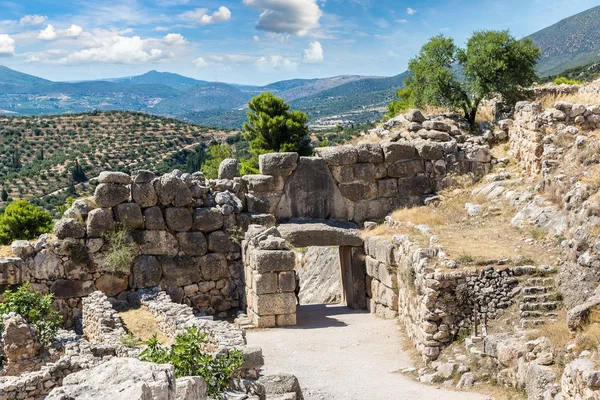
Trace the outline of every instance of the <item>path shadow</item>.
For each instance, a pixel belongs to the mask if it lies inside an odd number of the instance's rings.
[[[332,305],[318,304],[316,305],[301,305],[297,307],[296,315],[297,321],[296,326],[285,328],[288,329],[318,329],[322,328],[347,326],[348,325],[344,322],[334,317],[338,315],[355,314],[368,314],[368,312],[363,310],[354,310],[346,306],[340,305]]]

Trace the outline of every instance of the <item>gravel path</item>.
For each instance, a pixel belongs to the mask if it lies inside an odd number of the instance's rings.
[[[262,347],[265,360],[264,370],[266,374],[287,372],[298,376],[306,400],[424,400],[428,399],[443,400],[484,400],[490,397],[475,393],[451,391],[421,384],[397,372],[412,366],[409,354],[401,349],[401,336],[395,321],[379,319],[373,315],[354,311],[342,306],[306,305],[298,308],[297,327],[247,331],[248,345]]]

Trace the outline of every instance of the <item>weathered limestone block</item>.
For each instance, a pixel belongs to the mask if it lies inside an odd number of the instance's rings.
[[[153,181],[156,192],[157,192],[160,203],[165,206],[172,205],[176,207],[183,207],[191,204],[193,200],[188,185],[176,175],[172,173],[161,176],[159,179]]]
[[[201,257],[197,259],[197,263],[199,266],[202,276],[205,281],[209,280],[216,281],[220,279],[224,279],[229,277],[229,272],[226,259],[224,255],[219,253],[212,253]]]
[[[600,371],[597,370],[595,362],[587,358],[578,358],[565,366],[564,372],[561,378],[561,388],[562,394],[565,399],[591,399],[595,400],[600,398]]]
[[[165,218],[167,226],[170,230],[178,232],[182,232],[187,231],[191,229],[193,224],[193,218],[191,213],[188,208],[178,207],[172,207],[165,210]]]
[[[179,249],[178,240],[171,234],[165,231],[135,231],[132,235],[135,241],[140,247],[140,251],[142,255],[158,255],[177,256]]]
[[[47,398],[49,400],[80,399],[96,400],[115,399],[148,400],[174,400],[176,395],[176,381],[173,366],[168,364],[162,365],[140,361],[136,359],[116,357],[95,367],[71,374],[65,377],[63,381],[63,386],[54,388]]]
[[[358,163],[384,163],[384,155],[380,143],[364,142],[359,142],[357,146],[358,156]]]
[[[445,142],[449,141],[451,137],[448,133],[436,130],[432,130],[422,129],[417,132],[417,136],[423,139],[437,141],[441,142]]]
[[[321,246],[350,246],[359,247],[363,245],[363,241],[360,235],[357,225],[349,222],[328,221],[324,222],[291,220],[290,222],[280,224],[277,228],[280,234],[287,242],[296,247]]]
[[[422,123],[427,120],[426,119],[423,115],[420,110],[416,109],[411,109],[406,113],[405,117],[408,121],[413,122]]]
[[[447,124],[443,122],[439,121],[424,121],[422,124],[423,128],[430,130],[435,130],[445,132],[450,132],[451,130],[450,126]]]
[[[385,157],[385,162],[391,164],[400,161],[412,160],[417,157],[416,150],[414,145],[410,143],[406,142],[385,142],[381,144]]]
[[[116,184],[127,185],[131,183],[131,178],[128,174],[121,172],[104,171],[99,174],[98,178],[98,182],[103,183],[111,183]]]
[[[28,271],[23,260],[19,258],[0,258],[0,285],[15,285],[23,283],[29,280],[29,276]]]
[[[109,297],[113,297],[124,291],[128,289],[128,276],[119,276],[111,274],[104,274],[99,278],[95,281],[96,289],[102,292]]]
[[[86,199],[79,199],[75,200],[71,207],[65,211],[64,216],[70,218],[78,220],[82,220],[87,216],[90,211],[94,209],[89,203],[91,203]]]
[[[162,276],[162,268],[157,258],[153,256],[139,256],[134,261],[132,269],[131,281],[131,285],[134,289],[147,288],[153,287],[159,284]]]
[[[208,235],[208,249],[213,252],[222,253],[235,253],[241,251],[240,245],[231,239],[230,235],[228,232],[220,230],[213,232]]]
[[[232,180],[234,177],[238,176],[238,163],[236,159],[229,158],[224,160],[219,164],[218,175],[218,179],[228,179]]]
[[[346,198],[354,202],[358,201],[369,200],[373,200],[377,198],[377,183],[373,182],[368,183],[354,182],[352,183],[342,183],[338,185],[341,193]]]
[[[63,218],[55,223],[53,232],[54,232],[58,239],[73,238],[84,238],[86,234],[86,227],[82,223],[77,220],[70,218]]]
[[[297,378],[290,374],[278,374],[276,375],[264,375],[259,378],[257,382],[265,387],[265,390],[268,398],[279,398],[282,400],[286,398],[285,395],[294,394],[294,396],[289,398],[293,398],[299,400],[303,399],[301,388]]]
[[[292,313],[294,314],[288,314],[276,315],[276,325],[279,326],[295,326],[297,323],[296,313]]]
[[[206,254],[208,247],[206,239],[202,232],[181,232],[176,234],[177,239],[179,243],[180,250],[184,251],[186,255],[193,256],[200,256]]]
[[[289,153],[276,153],[264,154],[259,156],[259,167],[260,173],[264,175],[283,176],[288,176],[296,169],[298,160],[298,153],[287,152]]]
[[[600,306],[600,296],[596,295],[591,297],[583,303],[574,307],[567,312],[567,317],[566,319],[567,325],[571,331],[576,331],[583,327],[583,326],[587,321],[588,316],[593,309]]]
[[[259,295],[270,294],[277,293],[279,288],[278,283],[278,273],[265,273],[261,274],[257,273],[253,274],[252,281],[252,286],[256,294]]]
[[[57,298],[70,298],[83,297],[88,295],[95,290],[93,281],[71,280],[63,279],[59,279],[54,281],[50,288],[50,292]]]
[[[411,177],[416,175],[425,171],[424,164],[422,160],[412,160],[408,161],[399,161],[389,165],[388,170],[388,176],[395,178],[402,178]]]
[[[167,287],[171,288],[176,287],[181,287],[201,281],[201,277],[200,270],[196,262],[191,257],[175,257],[159,256],[158,259],[162,269],[162,282],[165,282]]]
[[[30,271],[32,277],[38,280],[54,280],[63,277],[65,273],[63,264],[61,258],[49,250],[48,249],[44,249],[35,256],[34,261],[34,267]]]
[[[246,195],[247,207],[248,211],[252,213],[264,213],[273,214],[277,208],[280,201],[282,197],[282,192],[270,192],[264,193],[257,192],[253,193],[249,193]]]
[[[331,173],[335,180],[339,183],[348,183],[354,181],[354,165],[344,165],[340,166],[330,166]]]
[[[252,268],[253,268],[259,273],[285,271],[292,270],[295,265],[295,255],[292,251],[286,250],[278,250],[274,251],[268,250],[253,250],[250,255]]]
[[[324,147],[315,149],[316,154],[320,157],[325,160],[327,164],[332,165],[345,165],[354,164],[358,162],[358,152],[353,146],[345,145],[346,146]]]
[[[14,255],[22,259],[25,259],[34,255],[35,251],[32,244],[28,241],[24,240],[16,240],[11,243],[11,249]]]
[[[198,208],[194,210],[193,221],[193,229],[208,233],[221,229],[223,226],[223,216],[221,212],[216,208]]]
[[[166,224],[161,210],[159,206],[154,206],[144,210],[145,228],[148,230],[166,230]]]
[[[281,219],[298,218],[331,219],[348,220],[348,211],[345,200],[340,191],[326,163],[323,159],[315,157],[301,157],[295,172],[286,182],[283,195],[276,211],[276,216]]]
[[[136,183],[131,186],[132,197],[133,201],[143,208],[152,207],[156,205],[158,201],[158,198],[154,186],[150,181],[146,183]]]
[[[387,176],[387,171],[386,167],[382,164],[359,163],[353,165],[353,172],[354,180],[368,182],[375,181],[373,180],[384,178]]]
[[[398,192],[398,179],[382,179],[377,181],[378,189],[378,196],[381,198],[391,198],[397,196]]]
[[[417,140],[413,142],[418,154],[419,158],[426,160],[433,160],[442,159],[444,155],[444,145],[440,143],[424,140]]]
[[[156,178],[155,174],[150,171],[146,170],[140,170],[135,172],[133,177],[132,178],[133,183],[138,184],[147,183],[151,182]]]
[[[296,284],[295,277],[295,271],[285,271],[278,274],[278,279],[279,291],[284,292],[294,292]]]
[[[125,185],[110,183],[101,183],[96,187],[94,195],[94,200],[97,205],[102,208],[110,208],[115,206],[121,203],[128,201],[130,196],[130,188]]]
[[[542,366],[535,363],[529,363],[526,368],[526,391],[529,399],[543,399],[545,393],[552,385],[556,380],[556,375],[552,368],[547,366]]]
[[[285,180],[282,176],[264,175],[244,175],[242,179],[246,184],[247,188],[251,191],[258,192],[268,192],[279,191],[283,190]]]
[[[379,200],[365,201],[360,201],[355,203],[354,208],[354,221],[360,224],[361,223],[368,220],[381,220],[389,213],[393,206],[390,199],[377,199]]]
[[[191,377],[187,376],[176,379],[176,393],[175,400],[207,400],[207,387],[206,382],[203,378],[199,376],[195,376]]]
[[[88,215],[87,220],[87,233],[88,237],[102,237],[106,232],[115,230],[115,225],[112,212],[110,209],[100,208],[92,210]]]
[[[123,203],[114,208],[116,220],[121,224],[124,229],[129,230],[140,229],[144,227],[144,219],[142,215],[141,209],[139,205],[135,203]]]
[[[296,310],[296,299],[294,293],[278,293],[276,294],[266,294],[254,297],[253,302],[253,309],[259,316],[289,314],[295,314]]]

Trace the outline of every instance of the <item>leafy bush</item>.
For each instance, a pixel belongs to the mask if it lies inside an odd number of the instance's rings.
[[[136,253],[136,247],[126,230],[122,229],[118,229],[113,232],[109,233],[106,238],[108,243],[108,248],[106,252],[105,259],[109,272],[113,274],[128,274],[131,263],[135,257]]]
[[[577,80],[571,79],[564,77],[558,77],[554,79],[554,83],[558,85],[565,84],[569,85],[582,84],[582,82]]]
[[[27,322],[35,327],[40,341],[44,346],[48,346],[54,338],[62,320],[62,317],[58,311],[52,307],[53,294],[43,294],[32,289],[30,283],[26,282],[15,291],[7,290],[2,295],[4,302],[0,304],[0,315],[14,312],[22,316]],[[3,321],[0,317],[0,330],[3,329]]]
[[[0,215],[0,244],[8,244],[15,240],[25,239],[26,240],[33,239],[44,233],[50,232],[53,226],[51,214],[31,204],[24,200],[17,200],[8,205],[2,215]]]
[[[206,381],[208,388],[208,394],[212,397],[217,397],[229,387],[231,379],[237,370],[242,366],[244,361],[240,350],[231,350],[214,355],[205,352],[202,348],[208,335],[195,327],[189,327],[184,334],[177,337],[175,343],[169,347],[162,347],[159,343],[156,333],[150,340],[144,343],[148,346],[140,354],[140,360],[158,363],[168,363],[174,366],[176,377],[193,376],[202,376]]]

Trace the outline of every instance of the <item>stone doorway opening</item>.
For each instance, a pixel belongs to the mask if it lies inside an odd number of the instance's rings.
[[[300,290],[301,305],[312,304],[336,304],[345,305],[352,309],[361,310],[366,309],[366,271],[363,241],[355,224],[350,223],[334,221],[294,220],[278,225],[277,229],[288,244],[294,248],[297,255],[296,271],[300,276]]]

